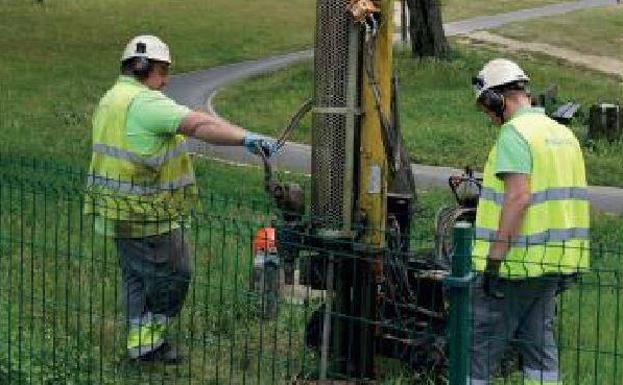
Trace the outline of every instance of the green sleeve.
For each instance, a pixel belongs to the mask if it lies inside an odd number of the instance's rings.
[[[532,157],[529,145],[525,140],[512,125],[506,125],[502,127],[497,143],[496,174],[498,177],[502,174],[511,173],[530,174],[532,170]]]
[[[156,135],[160,135],[175,134],[181,122],[191,111],[188,107],[180,105],[160,92],[156,91],[145,91],[136,96],[133,101],[128,112],[128,125],[138,127],[147,132]]]

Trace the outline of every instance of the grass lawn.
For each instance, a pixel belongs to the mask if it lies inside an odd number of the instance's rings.
[[[111,86],[118,74],[121,51],[132,36],[142,33],[152,33],[160,36],[171,46],[174,72],[182,72],[265,56],[272,53],[296,50],[311,46],[313,41],[314,3],[308,0],[190,0],[186,1],[158,0],[143,2],[116,0],[52,0],[40,5],[33,1],[1,0],[0,5],[0,113],[0,142],[2,146],[29,154],[87,162],[90,149],[90,121],[93,108],[106,89]]]
[[[406,143],[414,162],[432,165],[471,166],[482,169],[497,131],[475,107],[469,80],[487,60],[505,54],[482,47],[472,47],[455,44],[451,60],[442,62],[429,60],[419,61],[413,60],[407,51],[398,50],[395,59],[395,65],[400,77],[401,89],[400,100],[402,125]],[[272,75],[261,76],[229,87],[218,95],[215,102],[217,111],[224,116],[246,127],[269,134],[278,133],[299,104],[312,94],[313,67],[311,63],[304,63]],[[621,97],[619,83],[611,78],[598,74],[580,70],[545,58],[532,55],[511,56],[522,64],[532,77],[534,91],[543,90],[551,84],[558,84],[561,100],[575,100],[587,106],[601,100],[615,100]],[[597,143],[585,150],[591,185],[623,186],[623,175],[620,171],[621,163],[621,145]],[[296,141],[310,142],[310,122],[308,118],[292,139]],[[585,128],[580,123],[573,128],[581,139],[585,137]]]
[[[612,6],[583,10],[574,12],[552,18],[513,23],[493,31],[498,34],[523,41],[530,42],[546,43],[556,46],[572,49],[587,54],[609,56],[623,61],[623,36],[620,32],[623,28],[623,6]]]
[[[455,21],[468,18],[509,12],[521,9],[537,7],[557,3],[566,2],[563,0],[524,0],[520,1],[512,0],[498,0],[494,1],[480,0],[441,0],[443,8],[443,18],[445,22]]]

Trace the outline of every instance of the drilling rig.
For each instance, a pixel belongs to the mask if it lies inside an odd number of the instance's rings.
[[[408,155],[402,146],[398,112],[398,82],[393,73],[393,0],[317,0],[314,71],[314,95],[293,118],[276,145],[282,146],[288,135],[308,111],[312,114],[312,145],[311,198],[308,206],[300,185],[278,182],[273,178],[269,159],[264,156],[266,189],[281,210],[283,219],[276,227],[279,256],[285,264],[286,283],[292,283],[295,260],[300,264],[302,284],[326,291],[326,301],[313,315],[306,332],[307,344],[318,349],[320,354],[319,379],[372,379],[376,377],[375,355],[381,354],[405,360],[413,367],[442,367],[445,360],[445,347],[442,338],[445,322],[441,266],[434,258],[415,256],[410,244],[411,222],[416,202],[415,185]]]

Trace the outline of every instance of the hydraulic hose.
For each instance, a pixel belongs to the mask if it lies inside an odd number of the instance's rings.
[[[280,150],[285,144],[287,140],[293,131],[299,126],[301,121],[305,116],[306,114],[310,112],[313,106],[313,99],[309,98],[301,105],[297,111],[291,118],[288,124],[283,131],[277,140],[275,147],[276,152]]]

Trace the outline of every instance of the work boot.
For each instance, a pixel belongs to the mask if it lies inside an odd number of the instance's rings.
[[[158,350],[165,343],[164,334],[166,330],[166,326],[159,322],[147,321],[138,325],[131,325],[128,332],[127,345],[128,356],[132,359],[136,359]]]
[[[178,352],[176,348],[168,342],[164,342],[159,348],[144,355],[139,357],[140,362],[161,362],[167,364],[179,364],[184,362],[184,357],[180,354]]]

